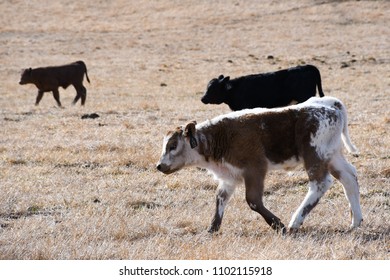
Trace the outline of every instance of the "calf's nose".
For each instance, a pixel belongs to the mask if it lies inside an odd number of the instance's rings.
[[[170,167],[167,165],[162,163],[158,163],[156,167],[158,171],[162,172],[163,173],[167,174],[167,171],[169,174]]]

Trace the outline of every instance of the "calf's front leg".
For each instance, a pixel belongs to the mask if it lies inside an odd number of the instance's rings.
[[[38,106],[40,101],[41,101],[42,98],[44,94],[44,91],[39,90],[36,98],[35,106]]]
[[[211,225],[208,231],[210,233],[217,232],[219,229],[221,225],[224,212],[226,206],[231,197],[234,192],[235,188],[235,184],[230,184],[222,181],[218,187],[216,197],[216,208],[214,216],[212,220]]]

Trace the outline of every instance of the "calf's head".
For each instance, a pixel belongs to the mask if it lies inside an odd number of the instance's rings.
[[[25,69],[22,73],[21,78],[19,84],[22,85],[30,83],[32,83],[32,70],[30,67],[29,69]]]
[[[204,104],[220,104],[226,101],[226,91],[230,88],[230,84],[229,82],[230,78],[229,76],[225,77],[221,74],[218,78],[214,78],[209,82],[205,93],[201,100]]]
[[[191,161],[191,150],[198,145],[195,135],[196,132],[195,129],[196,122],[194,121],[187,124],[185,128],[179,127],[174,131],[168,132],[163,141],[163,148],[161,156],[159,161],[157,164],[157,169],[162,172],[166,174],[170,174],[181,169],[182,168]]]

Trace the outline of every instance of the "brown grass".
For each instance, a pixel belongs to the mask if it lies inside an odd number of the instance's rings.
[[[0,259],[389,259],[390,249],[390,124],[389,120],[390,72],[390,2],[386,1],[143,1],[49,1],[44,5],[39,1],[15,1],[1,1],[0,36],[0,127]],[[312,63],[321,70],[325,94],[340,98],[348,107],[351,138],[362,154],[356,158],[348,155],[348,159],[356,166],[359,176],[364,223],[358,230],[349,232],[349,210],[340,184],[336,183],[306,220],[301,231],[295,235],[283,236],[274,233],[259,215],[250,210],[244,201],[243,187],[239,188],[228,207],[220,234],[210,235],[206,232],[214,209],[214,195],[216,184],[204,171],[193,168],[168,176],[158,173],[154,166],[159,157],[163,133],[194,118],[199,121],[230,111],[226,105],[215,106],[202,104],[199,99],[209,80],[220,74],[236,76],[280,69],[302,63]],[[34,106],[36,90],[32,85],[22,86],[18,84],[21,68],[68,63],[80,59],[87,63],[91,84],[86,84],[88,94],[86,107],[69,106],[76,92],[71,88],[60,91],[65,110],[57,108],[51,95],[46,93],[39,107]],[[302,169],[290,173],[272,172],[267,179],[266,205],[286,223],[305,195],[307,180]],[[81,120],[82,114],[95,112],[101,116],[97,119]]]

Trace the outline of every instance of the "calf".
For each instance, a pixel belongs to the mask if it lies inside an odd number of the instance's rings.
[[[58,88],[61,87],[65,89],[70,85],[73,85],[77,93],[73,103],[74,105],[81,97],[81,105],[85,105],[87,91],[83,84],[84,73],[89,84],[90,82],[85,63],[82,61],[78,61],[70,64],[59,66],[43,67],[34,69],[30,68],[23,71],[19,84],[23,85],[26,84],[34,84],[38,89],[38,93],[35,105],[38,105],[43,96],[44,92],[48,92],[52,91],[54,99],[55,99],[59,107],[62,107]]]
[[[208,84],[206,92],[200,100],[205,104],[218,104],[225,103],[234,111],[259,107],[268,108],[272,108],[286,106],[294,101],[300,103],[305,101],[316,94],[316,86],[318,87],[319,95],[324,96],[322,89],[320,72],[315,66],[309,65],[305,65],[273,72],[245,76],[230,80],[229,76],[225,77],[221,75],[217,78],[212,79]]]
[[[303,201],[294,214],[288,226],[291,230],[298,229],[307,215],[316,205],[332,183],[332,175],[342,183],[352,214],[352,222],[351,227],[358,227],[362,221],[362,217],[359,199],[359,188],[355,168],[343,157],[341,141],[349,152],[358,152],[351,142],[348,134],[346,109],[337,98],[327,97],[322,98],[314,97],[303,103],[276,109],[266,109],[260,108],[235,112],[217,117],[199,124],[191,122],[186,125],[168,133],[164,138],[162,154],[157,166],[158,170],[166,174],[170,174],[187,166],[196,166],[208,169],[219,181],[216,197],[216,211],[208,232],[214,232],[219,230],[226,205],[231,197],[238,183],[245,182],[246,200],[250,208],[260,214],[273,229],[285,232],[286,228],[279,218],[269,211],[263,204],[264,181],[267,171],[275,169],[288,169],[303,163],[309,179],[308,192]]]

